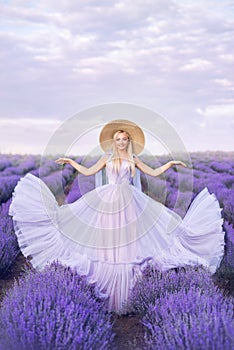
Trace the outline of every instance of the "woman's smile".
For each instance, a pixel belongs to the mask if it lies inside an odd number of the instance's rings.
[[[120,135],[116,140],[115,142],[116,142],[117,149],[118,148],[122,150],[127,148],[129,140],[128,141],[128,137],[124,136],[121,137]]]

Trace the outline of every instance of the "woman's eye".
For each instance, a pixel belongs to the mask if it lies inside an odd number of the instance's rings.
[[[118,142],[122,140],[123,141],[127,141],[129,139],[125,138],[122,138],[124,139],[117,138],[116,141],[118,141]]]

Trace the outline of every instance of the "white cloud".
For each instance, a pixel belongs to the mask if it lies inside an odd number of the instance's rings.
[[[214,79],[214,82],[223,87],[233,91],[234,89],[234,82],[227,79]]]
[[[221,54],[219,57],[224,61],[227,63],[232,64],[234,63],[234,54]]]
[[[229,128],[233,133],[234,125],[234,104],[223,104],[225,105],[219,104],[221,105],[214,105],[208,106],[204,109],[197,109],[197,111],[203,118],[202,127],[211,128],[212,128],[218,131],[222,130],[226,131]]]
[[[211,62],[200,58],[194,58],[190,60],[189,61],[189,62],[181,67],[180,70],[183,71],[206,71],[210,69],[212,69],[213,65]]]
[[[205,116],[210,117],[215,117],[220,119],[220,117],[224,117],[226,116],[231,118],[234,114],[234,104],[230,104],[228,105],[215,105],[209,106],[204,110],[202,112]]]

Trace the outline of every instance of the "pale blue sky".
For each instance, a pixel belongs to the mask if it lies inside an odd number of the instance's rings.
[[[154,0],[119,1],[109,0],[67,1],[43,0],[39,1],[13,0],[0,2],[1,23],[0,28],[1,61],[0,98],[0,152],[41,153],[55,131],[67,118],[80,111],[103,103],[122,102],[140,105],[158,112],[174,127],[189,151],[202,150],[233,150],[234,82],[234,1],[205,0],[201,1],[177,0]],[[92,134],[82,141],[84,150],[88,150],[91,143],[96,142],[98,137]],[[146,121],[149,130],[153,120]]]

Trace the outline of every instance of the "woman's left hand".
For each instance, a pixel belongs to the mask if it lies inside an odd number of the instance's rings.
[[[70,164],[71,163],[71,159],[69,158],[60,158],[56,160],[55,159],[55,163],[62,165],[65,164]]]
[[[184,167],[188,167],[187,166],[184,162],[180,161],[171,161],[172,165],[179,165]]]

